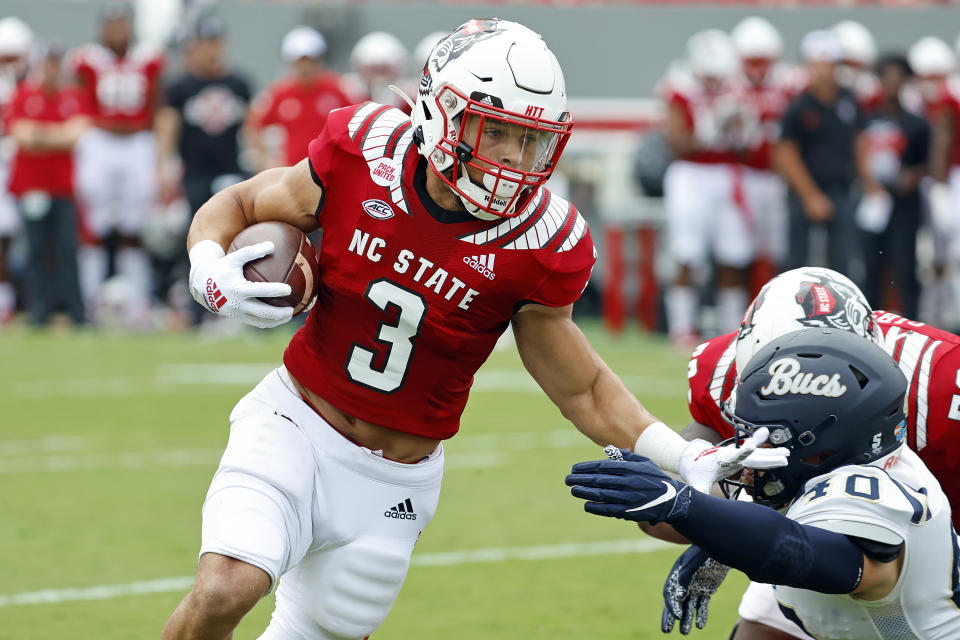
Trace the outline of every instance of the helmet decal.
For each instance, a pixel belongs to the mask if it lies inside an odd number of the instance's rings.
[[[499,20],[493,19],[475,19],[469,21],[448,36],[437,45],[432,58],[436,72],[442,70],[451,60],[455,60],[476,43],[489,37],[499,29]]]
[[[842,282],[826,275],[821,278],[821,282],[805,281],[800,283],[795,299],[804,311],[804,317],[797,319],[801,324],[811,327],[835,328],[853,332],[862,337],[871,335],[874,320],[871,312],[858,298],[857,292]]]

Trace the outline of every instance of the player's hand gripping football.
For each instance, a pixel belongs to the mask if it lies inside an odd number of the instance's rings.
[[[664,605],[661,622],[661,630],[665,633],[671,633],[676,622],[680,621],[680,633],[686,635],[690,632],[695,621],[697,629],[703,629],[707,621],[709,601],[727,575],[730,568],[711,558],[699,546],[691,545],[675,562],[668,576],[663,588]]]
[[[784,447],[770,448],[760,448],[768,439],[769,431],[766,427],[758,429],[738,446],[734,444],[715,446],[704,440],[698,439],[691,441],[681,454],[679,464],[679,474],[694,488],[708,494],[714,482],[739,472],[742,468],[767,469],[787,466],[790,450]]]
[[[270,282],[251,282],[244,277],[243,266],[248,262],[268,255],[274,251],[274,243],[269,241],[242,247],[228,254],[214,241],[205,240],[196,244],[191,250],[190,290],[195,300],[211,312],[240,320],[245,323],[260,328],[269,328],[278,326],[289,321],[293,315],[294,308],[272,306],[257,299],[261,297],[283,297],[291,294],[291,288],[289,284]]]

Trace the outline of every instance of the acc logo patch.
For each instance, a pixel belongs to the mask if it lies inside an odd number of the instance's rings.
[[[362,202],[362,207],[365,212],[372,217],[379,220],[385,220],[393,217],[395,214],[391,206],[387,203],[378,199],[369,199]]]
[[[382,158],[370,164],[370,175],[374,183],[381,186],[391,186],[400,180],[400,164],[392,159],[386,158]]]

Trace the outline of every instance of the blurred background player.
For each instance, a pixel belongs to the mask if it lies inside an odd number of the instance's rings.
[[[148,256],[141,244],[140,233],[156,197],[156,152],[152,126],[159,98],[158,84],[165,62],[162,52],[133,44],[132,7],[124,3],[110,3],[101,10],[99,42],[80,46],[72,52],[67,63],[92,106],[94,126],[83,136],[76,150],[76,182],[88,229],[98,243],[80,248],[81,281],[89,311],[96,316],[96,301],[101,284],[110,271],[109,258],[113,258],[113,271],[125,285],[125,321],[132,327],[142,327],[147,320],[152,296],[152,275]],[[116,250],[108,257],[106,243],[115,243]]]
[[[931,269],[925,282],[923,304],[923,317],[934,325],[944,326],[947,315],[955,305],[948,275],[949,249],[952,227],[950,216],[950,190],[947,184],[928,175],[920,184],[924,200],[924,223],[931,231],[933,253]],[[934,132],[945,133],[937,122],[945,115],[946,98],[950,89],[948,82],[956,67],[956,59],[953,51],[947,43],[932,35],[917,40],[907,51],[908,62],[914,75],[912,96],[915,102],[914,110],[926,120]],[[943,146],[947,141],[934,135],[931,144],[931,173],[942,176],[944,172]]]
[[[410,105],[391,89],[390,85],[396,86],[412,97],[416,96],[414,79],[408,72],[409,52],[397,37],[384,31],[369,32],[359,39],[351,51],[350,62],[352,73],[345,76],[345,85],[353,102],[371,101],[399,108],[410,114]]]
[[[883,188],[866,172],[862,141],[859,136],[863,126],[862,115],[853,93],[837,84],[835,70],[844,53],[839,40],[831,31],[820,30],[804,36],[801,49],[810,77],[809,88],[791,102],[783,118],[781,136],[775,151],[775,160],[790,189],[788,201],[790,243],[788,264],[792,268],[823,261],[811,258],[811,229],[826,235],[827,262],[830,267],[844,274],[850,274],[851,267],[859,265],[852,189],[859,174],[866,191],[872,194]]]
[[[218,191],[245,178],[239,164],[241,127],[247,116],[251,95],[250,86],[246,78],[230,70],[226,57],[223,20],[218,16],[209,14],[198,17],[186,44],[183,74],[173,80],[166,90],[166,105],[159,109],[156,120],[157,149],[161,200],[167,203],[176,200],[182,187],[191,214]],[[188,220],[184,225],[177,241],[177,256],[164,264],[158,275],[161,296],[176,281],[185,279],[189,270],[185,246]],[[195,320],[199,320],[202,310],[191,304]]]
[[[851,20],[844,20],[834,25],[831,30],[840,43],[842,54],[835,70],[839,84],[853,93],[861,107],[867,109],[875,107],[882,99],[880,86],[873,69],[877,59],[877,45],[872,33],[861,23]]]
[[[686,64],[672,69],[664,80],[662,91],[667,107],[665,133],[676,159],[668,168],[663,182],[670,248],[678,266],[673,285],[666,293],[668,327],[671,338],[676,344],[687,345],[697,342],[699,303],[698,277],[706,267],[711,255],[716,265],[716,294],[720,331],[730,330],[738,325],[747,302],[746,269],[754,257],[753,224],[743,198],[737,198],[734,187],[735,165],[746,146],[745,134],[749,129],[746,112],[740,108],[736,89],[739,62],[729,37],[721,31],[714,29],[697,32],[686,44]]]
[[[12,165],[10,191],[18,200],[19,211],[24,221],[29,249],[28,275],[26,292],[31,324],[39,326],[49,322],[52,313],[62,306],[75,325],[84,324],[85,317],[77,270],[77,214],[74,198],[73,171],[73,148],[90,123],[83,97],[75,88],[62,84],[62,45],[50,44],[45,47],[34,75],[19,84],[10,102],[8,119],[11,133],[18,146]]]
[[[8,132],[0,123],[0,326],[13,320],[16,307],[15,293],[8,269],[8,255],[11,242],[19,228],[19,218],[14,197],[8,192],[9,168],[14,146]],[[4,111],[13,95],[17,85],[26,75],[29,65],[29,59],[33,43],[33,32],[23,21],[16,17],[8,17],[0,20],[0,114]]]
[[[324,37],[311,27],[298,26],[285,35],[281,48],[282,58],[290,66],[290,74],[271,84],[255,102],[248,121],[252,147],[256,152],[258,170],[281,166],[293,166],[307,155],[307,144],[322,130],[329,112],[353,103],[342,88],[341,76],[326,69],[324,62],[327,46]],[[283,134],[280,153],[273,153],[264,137],[264,128],[276,126]]]
[[[861,227],[865,267],[864,291],[873,307],[896,310],[910,318],[917,317],[920,287],[917,275],[917,237],[922,217],[920,184],[928,170],[930,127],[924,119],[906,109],[901,98],[911,74],[907,60],[900,56],[884,56],[876,65],[882,91],[882,100],[877,107],[866,111],[863,135],[867,169],[873,179],[885,189],[888,195],[878,202],[886,209],[873,213],[876,217],[869,219],[865,215],[857,215]],[[888,298],[894,289],[897,295],[896,304],[887,303]],[[865,201],[858,213],[865,211]]]
[[[746,205],[755,224],[757,252],[753,279],[760,283],[755,290],[779,271],[786,258],[787,237],[785,200],[786,192],[782,179],[773,169],[772,162],[773,148],[779,137],[781,118],[790,100],[798,91],[797,71],[779,61],[783,53],[783,40],[778,30],[766,19],[753,15],[739,22],[731,32],[731,38],[740,61],[742,75],[745,81],[740,88],[745,105],[752,109],[757,128],[742,159],[744,171],[742,188]]]

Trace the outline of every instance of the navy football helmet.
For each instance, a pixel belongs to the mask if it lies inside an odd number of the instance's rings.
[[[791,503],[807,480],[847,464],[865,464],[881,459],[897,450],[905,439],[905,397],[908,383],[894,361],[881,347],[844,330],[811,328],[792,332],[770,342],[749,360],[730,399],[723,407],[724,418],[734,427],[736,435],[730,440],[739,442],[760,427],[768,427],[770,444],[790,449],[789,464],[781,468],[752,471],[753,481],[746,477],[720,481],[728,497],[742,489],[749,489],[755,502],[779,509]]]

